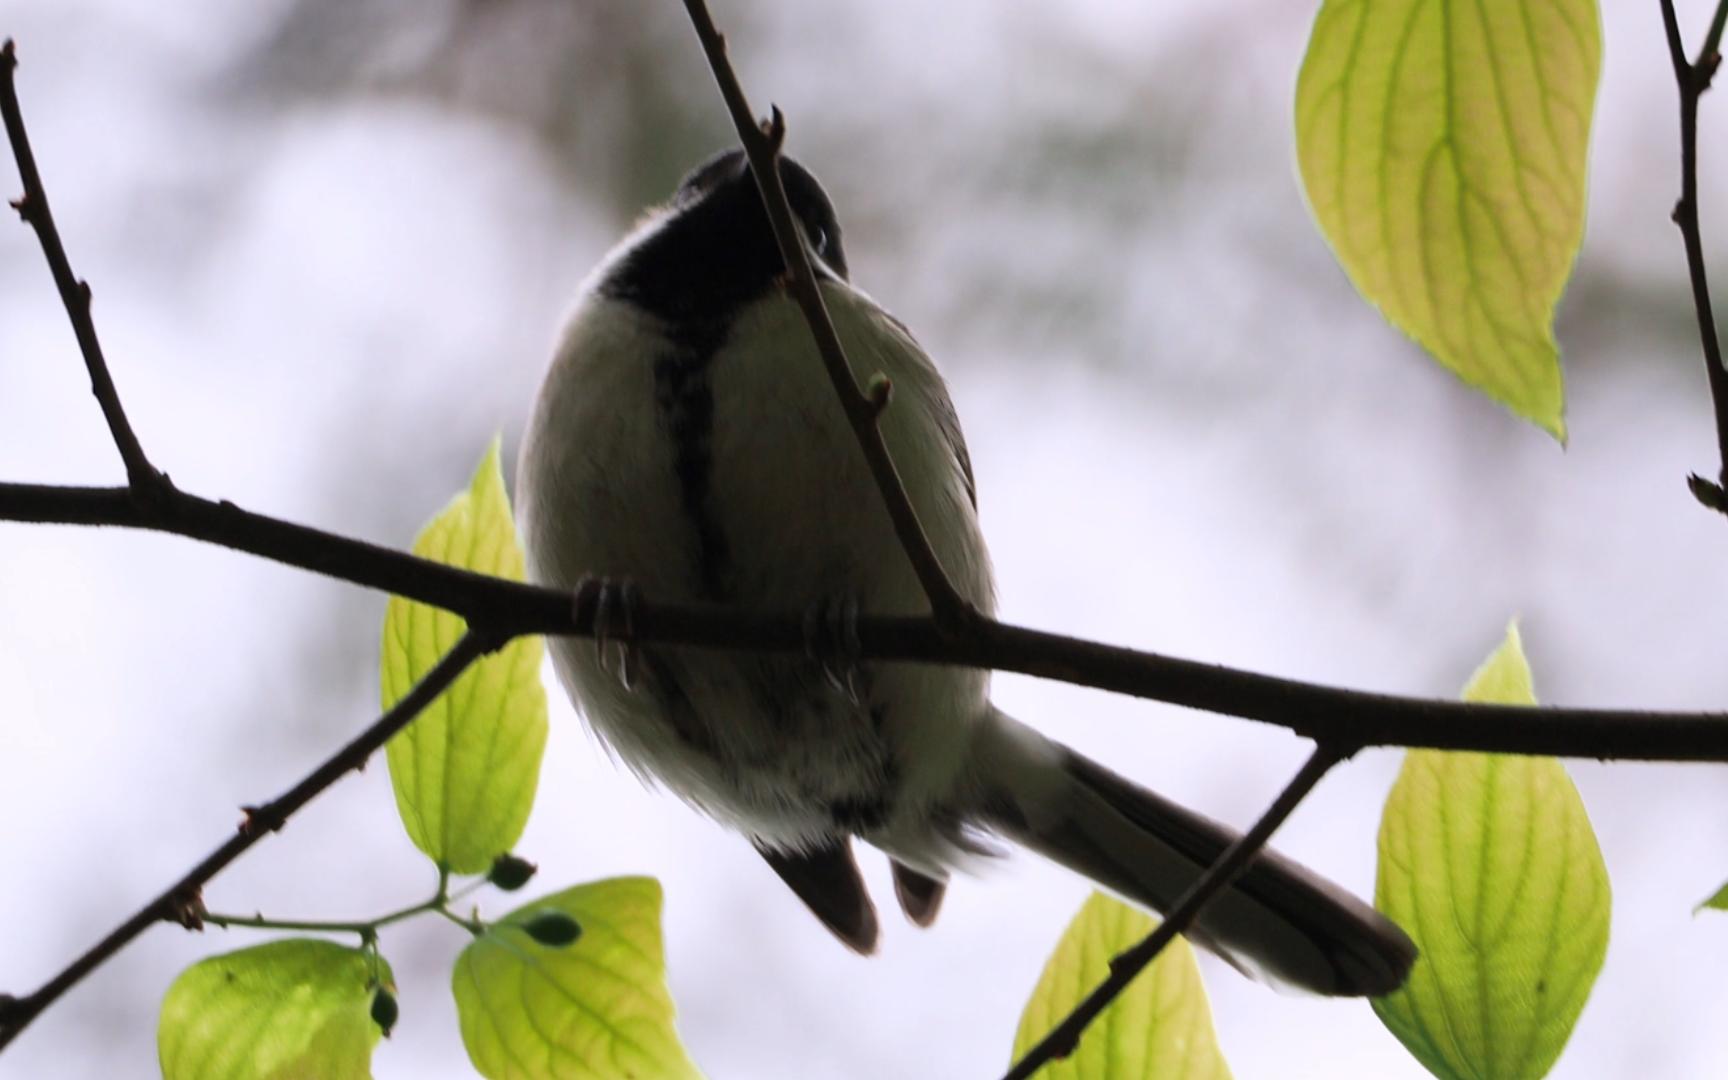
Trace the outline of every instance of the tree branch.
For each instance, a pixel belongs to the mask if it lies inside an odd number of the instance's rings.
[[[717,30],[703,0],[684,0],[684,4],[730,113],[764,201],[777,244],[791,275],[790,290],[801,308],[827,372],[872,473],[901,544],[929,600],[937,627],[956,635],[981,617],[974,605],[955,588],[915,513],[877,422],[887,399],[875,400],[861,392],[826,307],[807,252],[796,227],[777,164],[786,132],[783,114],[774,106],[772,121],[759,126],[727,57],[724,36]]]
[[[41,1012],[154,923],[169,919],[197,929],[201,887],[262,838],[283,828],[291,816],[347,772],[361,768],[372,753],[403,728],[480,657],[504,645],[507,639],[469,631],[401,700],[364,731],[281,796],[261,806],[244,808],[244,817],[236,834],[34,992],[22,997],[0,996],[0,1051],[19,1035]]]
[[[1248,832],[1227,848],[1184,894],[1149,936],[1111,960],[1107,977],[1052,1030],[1007,1071],[1002,1080],[1027,1080],[1048,1062],[1069,1056],[1077,1046],[1083,1032],[1153,960],[1171,940],[1188,929],[1210,900],[1234,882],[1321,778],[1354,750],[1341,752],[1334,746],[1321,742],[1301,769]]]
[[[1366,693],[1060,635],[983,618],[957,636],[943,633],[929,617],[864,616],[858,626],[861,659],[919,661],[1015,672],[1277,725],[1321,742],[1366,746],[1398,746],[1628,760],[1728,762],[1728,714],[1491,705]],[[0,520],[141,528],[196,538],[451,610],[476,627],[500,635],[592,636],[592,610],[577,611],[569,593],[483,575],[180,492],[151,507],[130,499],[125,488],[84,488],[0,483]],[[663,605],[646,598],[636,611],[633,634],[636,642],[758,652],[800,652],[805,646],[803,615],[710,606]]]
[[[1679,95],[1681,142],[1681,194],[1670,216],[1681,231],[1715,418],[1720,465],[1714,482],[1693,473],[1687,480],[1694,495],[1704,506],[1728,515],[1728,415],[1728,369],[1724,365],[1708,285],[1699,218],[1697,183],[1697,121],[1699,100],[1710,84],[1721,60],[1718,50],[1728,9],[1728,0],[1720,1],[1696,62],[1687,59],[1673,0],[1660,0],[1665,33]]]
[[[168,485],[167,477],[152,467],[130,425],[110,376],[91,315],[91,292],[88,284],[75,276],[61,240],[25,128],[15,86],[16,54],[15,42],[9,38],[0,47],[0,112],[25,193],[9,203],[35,231],[84,358],[91,384],[128,475],[134,493],[145,498]]]

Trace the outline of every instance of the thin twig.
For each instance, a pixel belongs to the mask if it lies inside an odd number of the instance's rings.
[[[938,628],[956,634],[981,616],[971,601],[959,592],[942,565],[912,505],[877,423],[882,409],[861,391],[827,310],[807,252],[796,227],[777,164],[786,129],[783,116],[777,106],[766,129],[757,122],[726,55],[725,38],[716,28],[703,0],[683,1],[734,123],[764,201],[777,244],[791,275],[791,292],[801,308],[830,379],[866,459],[901,544],[927,596]]]
[[[373,753],[404,727],[480,657],[504,644],[504,639],[469,631],[401,700],[364,731],[281,796],[261,806],[248,808],[236,834],[34,992],[18,998],[0,998],[0,1050],[18,1036],[42,1011],[150,926],[165,919],[197,926],[201,888],[260,839],[283,828],[292,815],[345,774],[360,768]]]
[[[1695,64],[1700,69],[1708,67],[1713,70],[1720,60],[1719,51],[1725,27],[1728,26],[1728,0],[1719,0],[1705,39]]]
[[[1728,0],[1721,0],[1696,62],[1687,59],[1673,0],[1660,0],[1664,29],[1679,95],[1681,140],[1681,194],[1671,214],[1683,237],[1693,298],[1715,418],[1720,464],[1715,482],[1694,474],[1687,479],[1694,496],[1705,506],[1728,515],[1728,414],[1728,368],[1724,367],[1707,278],[1699,218],[1697,182],[1697,118],[1700,98],[1710,85],[1721,60],[1718,49],[1728,11]]]
[[[15,42],[8,38],[0,48],[0,112],[25,192],[10,204],[36,232],[79,345],[95,395],[126,469],[134,493],[147,499],[168,485],[167,478],[151,465],[127,418],[107,366],[91,315],[91,292],[88,284],[74,275],[57,228],[25,128],[15,86],[16,55]]]
[[[1728,762],[1728,714],[1488,705],[1353,691],[1061,635],[982,618],[957,636],[943,633],[930,617],[861,617],[857,623],[861,659],[919,661],[1015,672],[1280,726],[1323,742],[1627,760]],[[452,568],[402,552],[254,513],[177,490],[159,507],[140,506],[121,488],[84,488],[0,483],[0,520],[143,528],[199,539],[451,610],[476,627],[506,635],[592,636],[592,604],[577,612],[569,593]],[[758,652],[800,652],[807,645],[800,613],[656,604],[649,596],[636,609],[633,633],[636,642]]]
[[[1149,936],[1111,960],[1107,977],[1038,1043],[1010,1068],[1002,1080],[1026,1080],[1052,1060],[1067,1057],[1077,1046],[1083,1032],[1157,956],[1168,943],[1191,926],[1209,901],[1234,882],[1266,845],[1273,834],[1328,771],[1354,751],[1341,752],[1334,746],[1322,742],[1256,823],[1218,857],[1188,889]]]

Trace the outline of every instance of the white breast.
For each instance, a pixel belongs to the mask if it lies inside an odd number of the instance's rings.
[[[700,536],[680,482],[664,405],[657,404],[653,356],[668,343],[663,326],[631,305],[589,293],[578,308],[546,379],[525,439],[518,476],[518,512],[533,579],[570,588],[585,574],[631,578],[651,601],[724,603],[795,613],[825,599],[854,595],[866,613],[921,614],[926,604],[795,304],[778,291],[742,310],[705,370],[712,403],[705,511],[724,542],[721,596],[712,596],[701,569]],[[795,844],[833,828],[826,806],[892,785],[895,818],[926,814],[953,786],[973,725],[986,709],[986,675],[966,670],[902,664],[869,665],[867,701],[848,703],[828,689],[816,665],[802,657],[756,657],[712,651],[656,650],[658,668],[668,684],[626,693],[594,664],[592,643],[567,640],[553,644],[554,664],[592,726],[629,765],[764,840]],[[951,407],[937,371],[902,329],[861,292],[830,282],[824,297],[861,381],[880,371],[895,387],[882,427],[904,483],[941,559],[964,593],[987,611],[993,606],[988,561],[956,447]],[[701,752],[678,728],[699,723],[711,749]]]

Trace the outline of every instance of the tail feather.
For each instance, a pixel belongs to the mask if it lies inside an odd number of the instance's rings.
[[[869,955],[875,951],[879,930],[876,911],[863,882],[848,838],[836,840],[824,846],[802,852],[782,851],[757,843],[756,848],[770,866],[837,938],[860,955]]]
[[[896,895],[902,910],[910,921],[921,928],[928,928],[936,919],[946,888],[945,881],[925,874],[897,860],[892,860],[892,874]]]
[[[994,771],[1000,786],[991,799],[990,823],[1007,836],[1130,900],[1161,912],[1166,910],[1240,834],[1138,786],[1093,761],[1045,739],[1004,716],[1014,761]],[[1249,974],[1325,995],[1375,996],[1401,986],[1417,956],[1413,942],[1394,924],[1347,891],[1269,849],[1258,856],[1233,886],[1212,901],[1186,936]]]

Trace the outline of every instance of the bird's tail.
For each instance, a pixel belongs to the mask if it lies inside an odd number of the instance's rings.
[[[980,739],[984,816],[990,828],[1136,903],[1163,913],[1240,834],[1155,794],[998,712]],[[1403,983],[1415,959],[1416,947],[1397,926],[1347,891],[1268,849],[1260,854],[1232,887],[1212,900],[1186,936],[1250,975],[1324,995],[1373,996],[1391,992]]]

